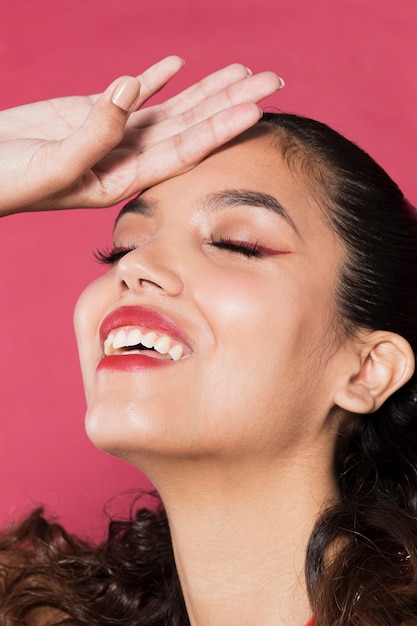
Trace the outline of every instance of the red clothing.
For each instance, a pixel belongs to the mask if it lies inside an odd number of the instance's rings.
[[[313,619],[312,617],[310,621],[309,619],[309,622],[305,625],[308,626],[314,626],[314,616]]]

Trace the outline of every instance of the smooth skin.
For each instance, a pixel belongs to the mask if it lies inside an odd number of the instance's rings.
[[[177,565],[192,625],[301,626],[311,617],[303,576],[307,540],[322,504],[335,496],[330,461],[336,425],[323,427],[332,406],[331,392],[338,361],[342,358],[332,325],[331,314],[336,270],[342,251],[320,213],[287,170],[270,138],[254,136],[217,152],[189,172],[147,190],[140,198],[155,209],[152,217],[126,213],[115,226],[114,245],[136,247],[86,290],[78,302],[75,320],[88,403],[87,432],[96,446],[129,460],[148,474],[162,496],[170,520]],[[105,316],[116,307],[137,304],[148,306],[170,316],[189,337],[192,355],[164,369],[132,373],[95,370],[102,354],[97,330]],[[273,212],[252,205],[205,209],[209,195],[233,189],[268,193],[284,206],[295,227]],[[287,254],[250,258],[238,252],[213,246],[221,237],[252,242]]]
[[[307,542],[321,509],[338,498],[332,471],[333,445],[344,410],[372,410],[411,376],[414,361],[407,342],[389,333],[360,333],[354,338],[345,336],[334,314],[334,296],[337,274],[345,253],[302,175],[286,168],[274,140],[259,127],[212,155],[192,170],[146,190],[140,198],[149,210],[124,214],[116,224],[113,244],[128,250],[109,272],[90,285],[78,301],[75,321],[88,404],[87,433],[98,447],[127,459],[149,475],[161,495],[168,513],[179,574],[192,626],[301,626],[311,617],[305,586],[304,569]],[[192,351],[185,359],[160,369],[145,369],[135,373],[96,368],[103,356],[98,332],[103,319],[119,306],[144,305],[169,316],[185,333]],[[285,210],[286,216],[248,202],[223,203],[218,195],[237,190],[271,195]],[[253,257],[219,243],[223,239],[260,245],[264,254]]]

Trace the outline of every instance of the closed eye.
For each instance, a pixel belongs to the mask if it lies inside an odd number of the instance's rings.
[[[136,248],[130,247],[124,247],[116,246],[109,249],[96,249],[94,253],[94,257],[100,264],[109,265],[113,265],[124,256]]]
[[[262,256],[262,250],[257,242],[250,242],[237,240],[233,240],[229,238],[223,238],[221,236],[219,240],[214,240],[212,237],[211,245],[221,249],[230,250],[228,251],[236,252],[248,257],[258,257]]]

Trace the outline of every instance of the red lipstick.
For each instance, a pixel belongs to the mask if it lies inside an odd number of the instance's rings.
[[[145,353],[142,354],[113,355],[104,357],[100,361],[97,367],[97,371],[112,370],[116,370],[126,372],[136,372],[140,371],[160,368],[175,364],[174,360],[153,358]]]
[[[162,335],[167,335],[184,346],[186,354],[191,352],[188,340],[184,333],[171,318],[151,308],[140,306],[122,306],[107,315],[101,324],[99,333],[102,351],[105,340],[110,332],[118,328],[135,326],[153,331]],[[155,352],[145,352],[141,353],[123,354],[115,354],[103,357],[98,364],[98,370],[105,370],[138,371],[146,369],[155,369],[177,363],[171,359],[157,358]]]
[[[124,326],[142,326],[158,332],[162,334],[167,334],[175,340],[188,345],[187,337],[171,318],[151,308],[140,306],[124,306],[116,309],[107,315],[104,319],[100,327],[100,338],[102,345],[111,330]]]

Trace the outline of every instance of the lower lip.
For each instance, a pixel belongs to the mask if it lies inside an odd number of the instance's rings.
[[[131,354],[133,355],[109,356],[102,358],[97,367],[97,371],[108,370],[115,370],[127,372],[134,372],[153,369],[157,369],[172,365],[175,361],[168,359],[162,359],[154,358],[139,354]]]

